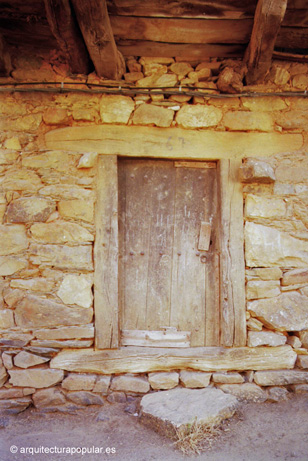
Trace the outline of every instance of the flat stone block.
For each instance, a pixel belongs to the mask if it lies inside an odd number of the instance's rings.
[[[107,375],[105,376],[98,376],[96,382],[94,386],[93,391],[95,393],[107,394],[110,384],[111,378],[112,377]]]
[[[243,384],[223,384],[219,385],[219,389],[223,391],[236,397],[239,401],[252,402],[263,402],[267,400],[267,393],[257,385],[253,383],[245,383]]]
[[[172,390],[148,394],[142,398],[140,407],[141,413],[141,421],[161,433],[170,437],[174,437],[176,430],[183,426],[190,425],[195,421],[201,424],[218,424],[223,420],[232,417],[238,406],[238,401],[234,396],[228,395],[217,389],[212,388],[202,389],[192,389],[178,388]]]
[[[265,346],[272,346],[272,347],[284,345],[287,341],[287,337],[281,334],[276,333],[271,331],[249,331],[248,334],[248,346],[250,347]]]
[[[190,371],[182,370],[180,373],[180,381],[183,386],[187,388],[204,388],[208,386],[210,382],[211,376],[213,374],[204,372]]]
[[[69,390],[69,391],[86,390],[90,391],[93,390],[96,380],[96,375],[86,374],[81,374],[71,373],[63,380],[62,385],[63,388]]]
[[[9,382],[11,385],[19,387],[23,387],[44,388],[52,386],[62,381],[65,373],[61,370],[47,369],[32,368],[34,369],[20,370],[9,370],[10,379]]]
[[[78,391],[74,392],[70,392],[66,394],[66,397],[70,400],[79,405],[103,405],[104,403],[104,399],[98,395],[92,393],[88,391]]]
[[[150,386],[148,380],[143,377],[138,377],[127,374],[128,375],[123,375],[114,377],[111,382],[110,389],[114,391],[122,391],[128,393],[142,393],[140,394],[146,393],[150,390]]]
[[[286,388],[278,387],[273,387],[268,389],[268,400],[274,402],[278,402],[287,400],[289,397],[289,393],[287,389]]]
[[[14,358],[14,365],[17,367],[25,369],[31,367],[48,362],[51,358],[42,357],[29,353],[25,351],[20,351]]]
[[[19,253],[27,249],[28,245],[28,241],[25,227],[22,225],[15,224],[17,225],[0,225],[0,255],[3,256]]]
[[[245,381],[243,377],[240,373],[235,372],[227,373],[221,372],[217,372],[212,374],[212,379],[214,383],[229,384],[241,384]]]
[[[48,407],[59,406],[66,404],[66,399],[63,393],[58,388],[54,387],[50,388],[36,391],[33,395],[33,402],[35,407],[39,409]]]
[[[155,372],[153,373],[149,373],[148,377],[150,385],[151,385],[152,389],[171,389],[177,386],[179,382],[179,374],[176,372]]]
[[[277,386],[293,384],[308,384],[308,372],[295,370],[273,370],[271,371],[257,371],[254,376],[254,380],[258,385],[263,386]]]

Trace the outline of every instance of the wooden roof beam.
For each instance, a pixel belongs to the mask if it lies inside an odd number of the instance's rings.
[[[285,13],[287,5],[287,0],[259,0],[257,6],[254,19],[254,23],[250,41],[244,57],[244,61],[247,67],[246,80],[247,84],[253,84],[261,81],[268,71],[270,67],[275,44]]]
[[[88,74],[91,70],[91,64],[89,56],[81,34],[73,13],[71,9],[69,0],[44,0],[47,19],[52,32],[56,39],[61,50],[66,56],[72,73]]]
[[[12,69],[11,60],[11,58],[7,48],[7,44],[1,34],[0,36],[0,76],[9,76],[10,73]]]
[[[113,79],[117,79],[121,78],[125,71],[125,65],[124,58],[118,50],[116,46],[112,29],[110,23],[107,7],[106,0],[70,0],[73,5],[80,28],[89,53],[94,64],[95,69],[98,76]]]

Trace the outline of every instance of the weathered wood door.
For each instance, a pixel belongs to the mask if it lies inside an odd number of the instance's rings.
[[[204,346],[219,345],[219,268],[217,218],[217,191],[216,164],[212,162],[183,162],[159,160],[120,159],[119,164],[119,264],[120,330],[161,330],[165,327],[173,327],[178,330],[191,332],[191,346]],[[207,240],[209,228],[211,229],[207,248]]]

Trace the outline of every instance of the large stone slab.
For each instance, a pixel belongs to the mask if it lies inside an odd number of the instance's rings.
[[[10,380],[8,382],[14,386],[21,387],[46,388],[54,385],[62,381],[65,373],[61,370],[47,369],[32,368],[34,369],[20,370],[9,370]]]
[[[228,130],[235,131],[255,131],[268,132],[273,131],[273,121],[270,114],[265,112],[259,112],[237,111],[232,111],[225,114],[223,122],[225,126]]]
[[[248,303],[247,308],[253,316],[261,320],[264,325],[271,329],[279,331],[299,331],[308,329],[308,297],[302,295],[297,292],[286,292],[288,293],[283,293],[279,296],[274,298],[256,300]]]
[[[258,385],[263,386],[276,386],[294,384],[308,384],[308,372],[295,370],[273,370],[271,371],[257,371],[254,375],[254,380]]]
[[[30,244],[30,261],[34,264],[38,265],[53,266],[62,269],[73,269],[93,271],[92,247],[91,245],[70,247],[71,246]]]
[[[25,328],[51,327],[77,325],[83,325],[91,322],[93,313],[92,309],[76,308],[69,308],[63,304],[57,303],[48,299],[40,298],[33,295],[28,295],[17,304],[15,311],[15,319],[17,326]]]
[[[31,234],[34,239],[39,242],[55,244],[70,243],[92,242],[94,240],[94,236],[86,229],[78,224],[67,222],[52,222],[54,223],[42,224],[35,224],[31,226]]]
[[[250,267],[268,267],[272,266],[287,267],[307,267],[308,263],[308,241],[298,239],[291,236],[287,233],[278,230],[273,227],[269,227],[251,222],[247,222],[245,226],[245,251],[246,265]]]
[[[96,350],[64,351],[59,353],[51,362],[50,367],[80,372],[91,372],[101,374],[126,373],[142,373],[156,371],[167,371],[177,369],[190,369],[204,371],[261,370],[272,369],[293,368],[296,360],[297,354],[293,351],[291,346],[265,347],[255,348],[243,347],[233,348],[207,347],[203,348],[179,349],[170,350],[161,348],[152,348],[134,347],[100,351]]]
[[[18,253],[27,249],[28,245],[28,241],[25,227],[22,225],[0,225],[0,255],[2,256],[14,254]]]
[[[173,438],[176,433],[176,430],[183,426],[191,425],[194,421],[201,424],[218,424],[223,420],[232,417],[238,406],[238,400],[232,395],[226,394],[220,390],[212,388],[200,389],[192,389],[178,388],[172,390],[148,394],[142,398],[140,406],[141,414],[141,421],[149,425],[154,429],[163,434]]]
[[[45,222],[52,212],[54,212],[56,208],[56,204],[50,201],[43,198],[33,197],[25,197],[12,201],[9,205],[7,211],[7,218],[8,222],[16,223],[37,222]]]

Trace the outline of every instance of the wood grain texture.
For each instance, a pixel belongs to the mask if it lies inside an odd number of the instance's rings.
[[[161,2],[150,0],[143,2],[136,0],[107,0],[109,13],[114,15],[158,17],[187,17],[210,18],[218,19],[225,18],[240,18],[253,17],[255,8],[258,0],[233,0],[229,1],[219,0],[205,1],[195,0],[188,2],[185,0],[177,0]]]
[[[117,44],[119,51],[125,56],[146,56],[177,57],[184,58],[189,61],[194,60],[201,60],[213,57],[227,58],[236,57],[242,57],[247,45],[234,44],[234,45],[227,44],[223,45],[217,44],[208,44],[192,43],[188,44],[176,43],[165,43],[140,40],[122,40],[118,39]]]
[[[238,178],[238,172],[241,164],[241,160],[220,160],[221,227],[221,255],[220,262],[221,284],[221,344],[228,347],[235,346],[242,346],[246,344],[245,294],[245,275],[244,252],[243,221],[243,203],[242,186]]]
[[[103,126],[70,127],[53,130],[45,134],[45,144],[42,148],[66,150],[80,152],[87,152],[91,151],[106,154],[112,154],[125,156],[203,160],[215,160],[221,158],[243,158],[249,156],[256,156],[265,157],[279,153],[295,151],[301,148],[303,144],[303,138],[301,134],[226,132],[201,131],[177,128],[166,128],[131,126],[116,126],[107,125]]]
[[[95,320],[95,344],[98,349],[118,347],[119,343],[118,304],[118,191],[117,160],[117,156],[105,156],[98,159],[97,169],[97,199],[95,213],[95,217],[96,237],[94,249],[95,271],[94,285],[95,289],[94,294]]]
[[[248,43],[253,24],[252,19],[236,20],[214,20],[192,19],[154,18],[111,16],[110,19],[112,28],[116,41],[120,39],[131,40],[149,40],[154,42],[173,43],[193,43],[200,44],[219,43],[221,44],[226,43],[231,44]]]
[[[248,84],[252,84],[262,81],[270,67],[275,44],[285,13],[287,4],[287,0],[259,0],[257,5],[251,37],[244,60],[247,65],[248,71],[246,75],[246,80]],[[277,43],[278,46],[284,46]]]
[[[138,330],[121,330],[121,342],[122,346],[156,347],[170,348],[175,347],[190,347],[190,338],[191,334],[187,331],[178,331],[175,329],[169,328],[162,331]]]
[[[70,68],[73,73],[77,73],[86,74],[90,72],[90,59],[78,26],[72,12],[69,0],[44,0],[47,19],[52,32],[56,39],[61,50],[65,55],[68,61]]]
[[[118,350],[100,351],[94,351],[90,349],[65,351],[59,353],[50,363],[50,367],[75,372],[83,372],[103,374],[124,373],[142,373],[156,371],[167,371],[183,369],[190,369],[204,371],[232,371],[285,369],[290,369],[294,367],[297,355],[290,346],[282,346],[278,347],[263,347],[251,348],[245,347],[228,349],[217,347],[213,347],[182,349],[140,348],[126,347]]]
[[[125,71],[125,64],[122,56],[117,49],[114,39],[113,32],[111,28],[106,4],[106,0],[72,0],[71,2],[74,8],[79,26],[89,53],[94,64],[95,69],[98,76],[114,79],[118,79],[122,77]]]

